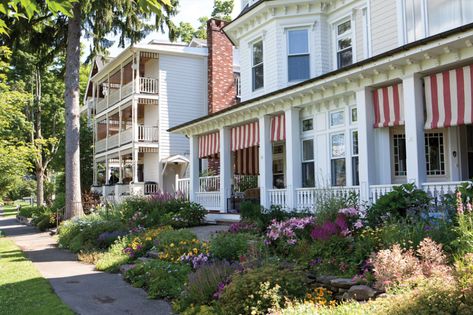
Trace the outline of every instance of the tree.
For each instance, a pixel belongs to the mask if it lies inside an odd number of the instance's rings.
[[[207,39],[207,21],[210,19],[206,16],[203,16],[198,19],[199,25],[196,31],[191,24],[187,22],[181,22],[178,27],[176,33],[178,38],[182,41],[186,43],[190,43],[193,38],[203,39]],[[214,18],[227,21],[231,21],[231,16],[234,6],[234,0],[214,0],[213,11],[212,9],[211,18]]]

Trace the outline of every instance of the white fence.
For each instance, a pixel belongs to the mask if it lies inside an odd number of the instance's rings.
[[[220,197],[220,192],[218,191],[216,192],[199,192],[195,193],[196,202],[198,203],[208,210],[220,210],[221,206]]]
[[[330,198],[337,197],[341,197],[348,198],[352,194],[359,195],[360,191],[359,187],[353,186],[355,187],[338,187],[316,188],[304,188],[296,189],[296,206],[297,210],[317,210],[317,205],[321,202]]]

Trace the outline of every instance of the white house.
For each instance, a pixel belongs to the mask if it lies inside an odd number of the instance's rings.
[[[166,132],[169,127],[201,116],[207,113],[207,62],[208,52],[206,47],[191,47],[175,44],[152,42],[145,45],[134,45],[127,48],[115,58],[105,63],[100,59],[96,62],[90,78],[84,108],[93,116],[94,134],[94,190],[100,192],[110,200],[118,200],[123,196],[131,194],[150,194],[158,191],[173,192],[177,190],[175,177],[183,177],[187,170],[189,159],[189,141],[185,136]]]
[[[262,206],[279,205],[289,208],[312,208],[319,191],[346,194],[352,191],[358,193],[362,201],[373,202],[397,184],[411,182],[435,196],[452,191],[462,181],[473,177],[473,23],[473,6],[467,0],[295,0],[242,1],[243,13],[222,29],[240,51],[241,103],[172,127],[170,131],[188,136],[190,140],[190,199],[204,205],[217,218],[238,218],[233,214],[239,199],[259,199]],[[242,181],[252,182],[241,189]]]

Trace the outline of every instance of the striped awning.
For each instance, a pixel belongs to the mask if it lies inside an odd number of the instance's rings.
[[[404,125],[404,108],[402,90],[402,84],[398,83],[390,86],[384,87],[374,90],[373,94],[373,98],[375,121],[374,126],[375,128],[390,127]]]
[[[285,141],[286,137],[286,130],[285,115],[283,114],[279,114],[281,115],[273,116],[271,119],[271,140],[272,142],[281,141]]]
[[[473,65],[467,66],[430,75],[424,78],[425,87],[426,109],[426,118],[425,129],[432,129],[471,124],[473,121],[473,109],[472,105],[473,95]]]
[[[199,137],[199,158],[203,158],[216,155],[220,152],[219,132],[215,132],[213,133],[200,136]]]
[[[252,146],[247,148],[235,151],[235,164],[234,174],[239,175],[259,175],[259,146]]]
[[[231,128],[231,147],[232,151],[236,151],[256,146],[258,146],[260,142],[259,123],[257,120],[256,122],[252,122],[247,124]]]

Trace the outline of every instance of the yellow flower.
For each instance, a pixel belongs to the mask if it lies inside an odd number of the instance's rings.
[[[198,249],[197,248],[193,248],[193,251],[196,255],[198,253]]]
[[[170,247],[174,247],[175,246],[173,242],[172,244],[171,242]]]

